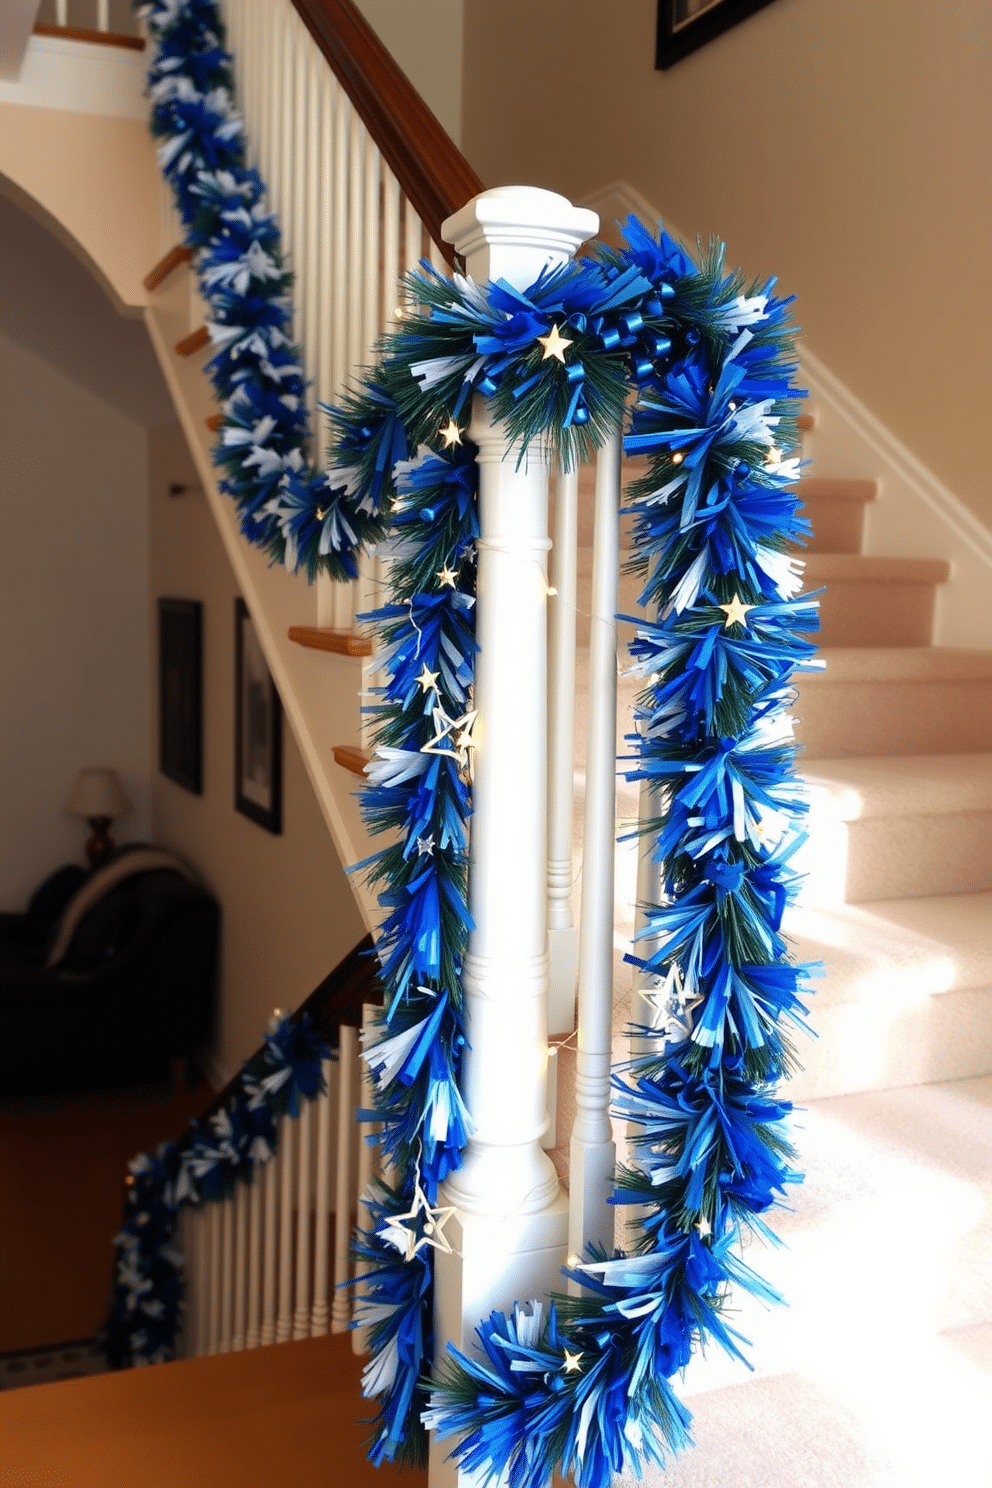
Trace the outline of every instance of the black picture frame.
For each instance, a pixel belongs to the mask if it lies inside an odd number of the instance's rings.
[[[171,598],[158,598],[158,634],[159,770],[164,776],[194,794],[202,794],[202,607],[201,602]]]
[[[772,0],[659,0],[655,68],[663,71],[770,3]]]
[[[279,835],[282,830],[282,712],[280,698],[270,674],[245,601],[239,597],[235,602],[235,748],[234,753],[235,809],[272,834]]]

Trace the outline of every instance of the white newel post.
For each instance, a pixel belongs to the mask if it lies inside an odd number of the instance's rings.
[[[520,467],[503,430],[494,426],[485,399],[476,396],[469,433],[480,449],[480,529],[478,567],[475,760],[469,901],[474,924],[464,968],[468,1039],[463,1086],[474,1129],[462,1165],[445,1186],[443,1202],[457,1206],[457,1221],[450,1228],[456,1254],[437,1254],[436,1335],[439,1356],[447,1340],[469,1347],[476,1324],[494,1308],[509,1309],[514,1301],[538,1297],[559,1284],[567,1243],[567,1208],[551,1161],[539,1144],[546,1120],[548,960],[547,923],[547,618],[548,472],[540,451],[533,449]],[[598,228],[598,217],[555,194],[531,188],[501,188],[479,196],[443,224],[442,235],[463,256],[468,274],[478,282],[501,278],[525,289],[546,266],[564,263]],[[474,1485],[477,1478],[444,1462],[450,1447],[431,1442],[430,1484]]]

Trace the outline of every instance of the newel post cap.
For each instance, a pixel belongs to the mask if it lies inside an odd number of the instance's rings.
[[[580,245],[596,235],[600,226],[597,212],[574,206],[565,196],[540,188],[520,186],[498,187],[478,195],[442,223],[442,237],[464,258],[467,274],[479,283],[502,278],[521,290],[534,282],[544,267],[556,267],[572,258]]]

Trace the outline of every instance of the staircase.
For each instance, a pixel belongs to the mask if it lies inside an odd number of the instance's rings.
[[[809,1018],[816,1038],[803,1040],[797,1052],[803,1067],[788,1084],[794,1102],[985,1075],[992,1064],[992,652],[931,645],[936,588],[951,577],[947,561],[861,555],[866,506],[877,496],[877,482],[808,476],[800,488],[814,532],[805,554],[807,589],[824,588],[818,641],[824,669],[797,678],[796,735],[805,752],[800,768],[810,787],[810,834],[799,869],[808,877],[799,904],[787,912],[785,924],[798,960],[822,963]],[[581,883],[593,491],[590,471],[580,479],[579,579],[573,878]],[[634,930],[637,867],[635,845],[619,841],[616,856],[614,1059],[623,1058],[630,1011],[630,970],[622,960]],[[616,754],[623,758],[640,682],[620,675]],[[568,1133],[572,1114],[570,1039],[559,1048],[559,1130]],[[638,819],[637,790],[618,781],[617,826],[621,834]],[[625,575],[620,586],[620,613],[637,616],[638,580]],[[625,462],[625,479],[637,477],[637,462]],[[566,1154],[555,1153],[562,1175],[567,1171]]]
[[[936,587],[949,579],[949,565],[940,559],[870,558],[860,555],[865,508],[876,493],[869,482],[808,479],[802,490],[815,530],[806,569],[809,587],[827,586],[821,609],[822,673],[802,677],[796,711],[811,795],[811,832],[804,865],[809,882],[791,922],[799,956],[824,960],[827,974],[818,985],[813,1022],[819,1041],[803,1054],[807,1069],[793,1084],[798,1100],[987,1073],[992,1053],[992,771],[992,652],[931,646]]]

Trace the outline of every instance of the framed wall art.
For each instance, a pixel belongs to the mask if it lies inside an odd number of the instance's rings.
[[[772,0],[659,0],[656,54],[656,69],[664,70],[768,4]]]
[[[234,755],[235,809],[270,832],[278,835],[282,828],[282,713],[280,699],[268,669],[263,652],[245,602],[239,597],[235,602],[235,750]]]
[[[159,770],[165,776],[192,793],[202,793],[202,605],[196,601],[160,597],[158,605],[159,668],[158,673],[159,731]]]

